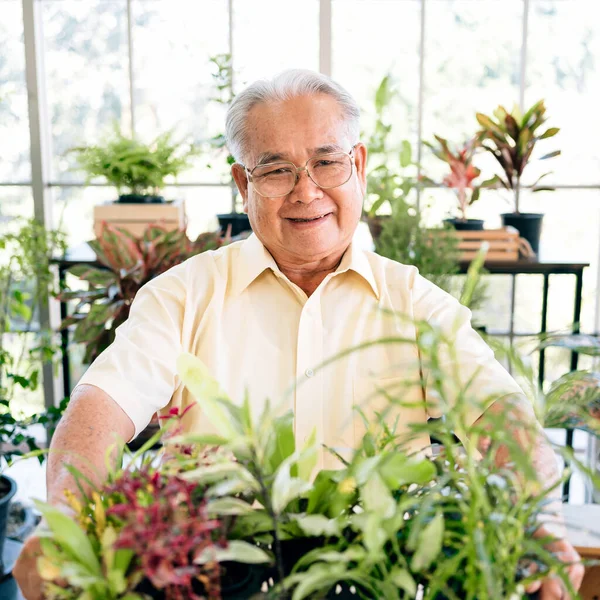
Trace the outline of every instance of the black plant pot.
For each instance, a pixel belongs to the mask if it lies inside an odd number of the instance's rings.
[[[533,213],[509,213],[507,214],[501,214],[502,218],[503,226],[511,226],[519,231],[520,236],[528,241],[534,253],[537,255],[539,251],[539,246],[542,224],[543,214]]]
[[[16,501],[10,502],[7,521],[6,536],[11,539],[23,542],[31,535],[38,523],[41,517],[35,513],[32,507],[24,505],[22,502]]]
[[[251,231],[251,228],[248,215],[244,213],[228,213],[226,214],[218,214],[217,217],[219,222],[221,233],[225,235],[230,225],[231,227],[230,235],[235,236],[247,231]]]
[[[444,222],[452,226],[455,230],[468,231],[480,231],[484,229],[484,221],[479,219],[471,219],[463,220],[455,218],[450,219],[445,219]]]
[[[271,577],[270,569],[261,565],[251,565],[232,562],[221,563],[222,574],[221,579],[221,596],[223,600],[246,600],[261,591],[263,583]],[[147,595],[155,600],[164,600],[166,594],[161,590],[154,588],[148,579],[144,579],[136,588],[137,592]],[[195,581],[193,585],[194,593],[202,597],[206,592],[205,588],[199,581]]]
[[[3,572],[2,558],[3,554],[8,516],[10,503],[16,492],[17,488],[15,481],[6,476],[0,476],[0,573]]]
[[[130,204],[128,203],[136,204],[159,203],[165,203],[166,201],[163,196],[148,195],[134,194],[123,194],[118,197],[117,203]]]

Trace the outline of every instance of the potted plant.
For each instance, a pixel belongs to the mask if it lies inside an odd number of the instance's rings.
[[[86,173],[88,180],[100,176],[117,189],[119,203],[165,203],[165,198],[159,194],[165,186],[167,177],[175,177],[190,166],[190,160],[200,152],[195,146],[172,142],[172,132],[163,133],[150,143],[146,144],[136,138],[125,136],[116,125],[113,132],[102,144],[74,148],[69,151],[75,155],[78,167]]]
[[[178,373],[216,429],[214,434],[179,434],[176,427],[166,441],[166,456],[160,473],[146,463],[117,470],[101,489],[92,489],[81,498],[70,497],[76,520],[40,503],[50,528],[37,568],[47,582],[46,597],[67,600],[87,595],[98,600],[187,597],[288,599],[357,597],[414,600],[421,585],[428,600],[467,598],[486,600],[523,597],[525,586],[551,573],[563,579],[567,590],[573,594],[564,565],[545,548],[550,538],[533,536],[553,487],[540,490],[534,465],[513,436],[505,435],[515,417],[507,414],[486,425],[465,426],[465,412],[474,408],[465,386],[458,391],[457,401],[442,420],[415,425],[413,434],[430,433],[443,443],[443,452],[428,457],[407,453],[405,437],[397,435],[383,408],[349,461],[339,457],[340,469],[315,471],[317,446],[314,433],[301,447],[295,444],[292,411],[280,414],[267,402],[259,419],[253,415],[247,398],[240,406],[229,401],[203,363],[189,354],[178,358]],[[448,387],[440,366],[440,356],[453,356],[447,336],[423,322],[417,326],[424,334],[417,342],[430,370],[439,402],[445,402]],[[496,446],[506,446],[522,478],[496,465]],[[478,460],[477,438],[490,438],[490,451]],[[466,443],[461,451],[453,439],[458,430]],[[243,588],[225,590],[228,576]],[[403,402],[400,394],[392,394],[389,405]],[[181,418],[175,408],[171,417]],[[388,339],[373,344],[393,343]]]
[[[212,75],[215,88],[215,95],[211,98],[214,102],[228,106],[233,100],[235,96],[233,89],[233,71],[230,54],[218,54],[210,58],[210,62],[214,65],[215,71]],[[231,212],[217,215],[222,234],[234,237],[251,230],[248,214],[239,211],[237,188],[230,173],[228,181],[231,189]],[[225,160],[230,168],[235,162],[235,158],[227,151],[225,134],[221,133],[211,139],[211,147],[217,151],[218,156],[226,156]]]
[[[59,407],[25,418],[15,406],[16,397],[28,392],[35,392],[38,387],[43,363],[52,361],[55,351],[50,334],[39,329],[36,308],[38,304],[47,301],[53,278],[49,265],[53,253],[66,249],[64,235],[57,231],[49,231],[34,219],[13,223],[0,238],[0,252],[9,259],[0,265],[0,576],[2,572],[2,555],[7,527],[18,536],[24,535],[31,529],[32,513],[31,508],[22,506],[20,510],[11,510],[11,501],[17,490],[16,482],[1,472],[16,458],[34,450],[41,462],[44,458],[36,439],[29,428],[38,423],[49,425],[55,423],[61,408]],[[9,336],[13,339],[9,349],[7,342]],[[31,345],[32,336],[36,342]]]
[[[404,213],[405,207],[416,189],[418,166],[413,160],[412,146],[408,140],[402,140],[399,149],[391,147],[390,138],[392,130],[389,113],[390,104],[397,93],[389,73],[381,81],[374,95],[375,120],[372,131],[367,140],[369,162],[367,176],[367,194],[364,218],[368,224],[375,246],[381,233],[385,221],[395,214]]]
[[[84,364],[90,364],[106,348],[113,342],[117,327],[127,319],[134,298],[140,288],[161,273],[197,254],[223,245],[227,240],[212,232],[200,234],[196,240],[190,240],[184,230],[167,230],[159,225],[149,225],[141,237],[132,236],[127,230],[104,223],[99,238],[88,243],[97,256],[98,266],[76,265],[67,271],[87,284],[84,289],[62,290],[58,296],[59,300],[76,302],[73,312],[61,324],[61,329],[74,326],[73,342],[85,344]]]
[[[468,141],[456,150],[451,149],[447,140],[439,136],[435,135],[437,146],[429,142],[424,142],[432,151],[435,156],[447,164],[451,171],[443,179],[443,185],[455,191],[458,199],[459,217],[444,220],[458,230],[484,230],[484,220],[467,218],[467,208],[479,199],[481,187],[487,187],[491,182],[484,182],[479,186],[474,184],[474,180],[480,175],[481,171],[472,162],[479,146],[478,138],[474,138]]]
[[[530,161],[534,148],[538,142],[555,136],[560,130],[555,127],[543,127],[547,120],[545,102],[541,100],[532,106],[522,115],[516,105],[510,113],[501,105],[493,112],[493,117],[477,112],[476,117],[481,129],[478,134],[482,147],[494,156],[503,170],[503,176],[497,175],[487,182],[491,184],[498,183],[514,195],[514,212],[502,214],[503,226],[514,226],[530,244],[535,253],[539,253],[539,243],[543,214],[520,212],[520,195],[523,174]],[[540,186],[540,181],[551,173],[547,172],[538,178],[531,187],[534,192],[554,189],[547,186]],[[561,150],[555,150],[542,156],[539,160],[546,160],[559,155]]]

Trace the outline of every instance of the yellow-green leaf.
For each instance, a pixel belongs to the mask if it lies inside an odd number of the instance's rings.
[[[35,505],[42,514],[46,521],[53,535],[53,539],[77,562],[84,566],[89,573],[95,575],[101,575],[101,567],[98,558],[94,552],[90,541],[84,531],[68,516],[58,509],[39,501],[35,501]]]
[[[201,360],[189,353],[183,353],[177,360],[177,367],[178,373],[183,382],[195,398],[208,419],[221,435],[229,440],[233,438],[239,433],[239,429],[234,426],[231,416],[216,399],[221,398],[228,399],[226,394]]]

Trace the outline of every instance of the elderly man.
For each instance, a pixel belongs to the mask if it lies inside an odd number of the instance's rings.
[[[113,442],[113,433],[129,441],[145,427],[154,413],[185,406],[193,401],[176,375],[176,358],[185,350],[201,358],[232,399],[241,399],[246,389],[257,413],[265,398],[285,398],[295,413],[295,432],[301,441],[316,427],[318,441],[343,451],[354,446],[365,432],[362,420],[354,418],[353,407],[378,389],[406,379],[421,380],[417,346],[375,346],[346,356],[315,372],[314,367],[345,349],[369,340],[392,336],[416,339],[414,321],[426,320],[450,332],[455,326],[462,381],[475,376],[475,388],[482,399],[493,395],[500,398],[483,414],[475,409],[468,415],[468,424],[508,409],[503,398],[522,393],[469,324],[470,311],[420,276],[415,269],[358,249],[351,243],[360,218],[366,190],[366,148],[359,140],[359,109],[350,94],[325,76],[305,71],[287,71],[271,81],[258,81],[236,97],[227,114],[227,144],[237,161],[231,168],[254,232],[249,239],[193,258],[153,280],[138,293],[128,321],[118,330],[115,343],[96,360],[79,383],[53,440],[48,469],[48,501],[60,504],[64,489],[75,487],[64,463],[65,452],[85,458],[102,473],[106,448]],[[15,572],[28,598],[39,598],[39,583],[32,564],[38,542],[30,540]],[[400,428],[438,414],[436,406],[421,402],[422,386],[414,387],[415,408],[400,410]],[[557,477],[553,451],[540,439],[535,447],[537,468],[549,478]],[[184,427],[197,432],[209,427],[197,406],[186,413]],[[542,598],[565,598],[557,582],[551,579],[543,584]],[[557,547],[566,562],[578,561],[577,552],[564,540]],[[580,586],[583,569],[578,564],[570,568],[574,586]],[[412,449],[427,447],[430,440],[411,439]],[[327,456],[320,456],[320,467],[334,467]],[[532,421],[531,413],[523,403],[521,418]],[[390,317],[390,311],[410,317],[404,321]],[[92,469],[79,460],[78,465],[94,478]],[[287,394],[291,382],[301,380],[291,394]]]

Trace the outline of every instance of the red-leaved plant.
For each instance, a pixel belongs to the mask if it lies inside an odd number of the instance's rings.
[[[118,520],[120,529],[114,548],[132,550],[137,559],[134,569],[146,577],[153,587],[164,592],[166,600],[182,600],[206,598],[216,600],[220,599],[220,570],[217,562],[198,565],[192,561],[195,555],[217,544],[223,548],[228,545],[219,521],[208,518],[205,499],[199,497],[197,484],[189,482],[177,476],[162,473],[147,465],[138,471],[126,471],[113,483],[105,488],[101,494],[113,504],[106,510],[107,517]],[[205,593],[201,597],[194,592],[193,584],[197,579],[202,585]]]
[[[467,210],[469,206],[479,199],[481,187],[485,187],[490,183],[486,181],[479,185],[474,185],[474,181],[482,172],[472,162],[479,146],[477,138],[473,138],[455,150],[451,149],[447,140],[435,134],[438,146],[428,142],[424,142],[432,151],[437,158],[448,164],[451,172],[443,178],[442,185],[455,190],[458,200],[461,221],[467,221]]]
[[[60,324],[63,329],[74,325],[73,342],[85,344],[84,363],[90,363],[114,340],[116,328],[128,318],[131,304],[139,289],[153,278],[194,255],[219,247],[228,241],[216,232],[203,233],[195,240],[190,240],[184,230],[167,230],[159,225],[150,225],[141,237],[136,237],[124,229],[104,223],[99,238],[88,243],[97,255],[98,266],[76,265],[67,271],[88,284],[87,289],[69,290],[62,291],[59,296],[60,301],[78,301],[71,315]]]

